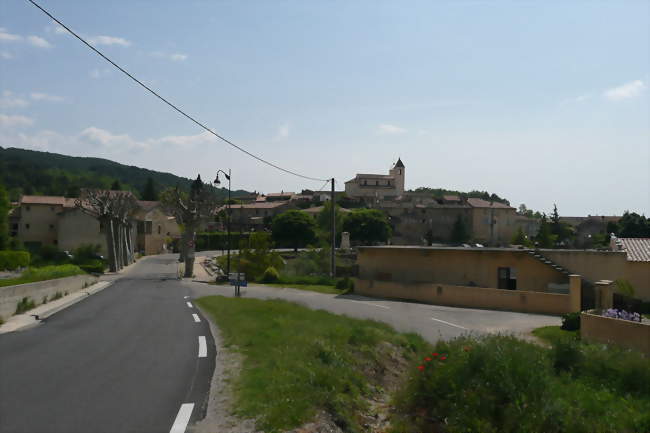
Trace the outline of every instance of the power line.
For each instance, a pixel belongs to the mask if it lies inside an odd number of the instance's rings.
[[[258,156],[248,151],[215,132],[202,123],[197,120],[160,95],[123,68],[117,64],[72,30],[33,0],[27,0],[58,24],[88,47],[139,85],[148,91],[176,111],[200,127],[221,140],[240,151],[257,160],[272,167],[289,174],[306,179],[316,181],[325,181],[326,179],[317,178],[304,175],[281,167]]]

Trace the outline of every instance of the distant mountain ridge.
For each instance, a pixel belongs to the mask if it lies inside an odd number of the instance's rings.
[[[70,197],[77,197],[81,188],[109,188],[115,181],[119,181],[123,189],[132,191],[139,197],[144,189],[148,179],[152,178],[158,194],[167,187],[177,187],[188,191],[192,180],[169,173],[121,164],[107,159],[88,157],[76,157],[54,153],[16,148],[0,148],[0,183],[4,184],[10,195],[10,200],[17,200],[21,194],[38,195],[64,195]],[[214,189],[219,197],[226,197],[228,191],[224,188]],[[233,197],[249,194],[246,190],[232,191]]]

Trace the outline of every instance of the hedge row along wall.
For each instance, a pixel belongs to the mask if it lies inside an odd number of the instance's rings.
[[[19,268],[23,268],[29,266],[30,262],[30,256],[29,252],[25,251],[0,251],[0,270],[14,270]]]

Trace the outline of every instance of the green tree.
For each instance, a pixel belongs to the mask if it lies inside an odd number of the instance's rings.
[[[452,228],[451,241],[458,244],[463,243],[468,241],[470,237],[468,229],[466,224],[463,218],[459,214],[456,219]]]
[[[155,188],[153,178],[149,177],[142,192],[142,200],[149,201],[157,201],[158,199],[158,195]]]
[[[521,227],[519,227],[512,240],[512,244],[516,245],[520,245],[528,247],[532,246],[532,243],[528,237],[526,236]]]
[[[316,225],[314,220],[310,215],[305,212],[297,210],[290,210],[276,216],[273,220],[272,225],[272,236],[277,245],[293,247],[295,251],[312,243],[316,242]]]
[[[370,245],[381,242],[387,242],[391,234],[391,228],[384,213],[375,209],[359,209],[353,211],[346,215],[343,221],[343,231],[349,232],[352,241],[366,245]]]
[[[110,190],[119,191],[117,190],[122,190],[122,187],[120,182],[118,181],[120,180],[115,180],[112,184],[110,188]]]
[[[644,216],[633,212],[626,211],[618,223],[619,231],[616,233],[618,237],[629,237],[633,238],[650,237],[650,220]]]
[[[550,229],[551,233],[555,238],[555,244],[565,245],[569,242],[573,234],[572,228],[567,224],[560,221],[560,217],[556,204],[554,204],[553,212],[552,212],[550,220]]]
[[[331,226],[332,218],[331,214],[332,206],[331,201],[326,201],[322,210],[317,215],[316,222],[319,229],[321,238],[324,239],[327,244],[331,244]],[[338,204],[335,206],[335,224],[337,243],[342,231],[343,215]]]
[[[555,236],[551,232],[550,226],[547,219],[546,215],[542,213],[539,229],[535,239],[537,246],[543,248],[552,248],[555,244]]]
[[[239,272],[244,272],[249,280],[255,281],[260,279],[264,273],[270,266],[276,270],[281,269],[283,265],[282,259],[278,253],[271,250],[272,247],[270,234],[265,232],[255,232],[250,235],[248,239],[240,240],[240,254],[236,259],[235,263]]]
[[[10,208],[10,204],[7,192],[3,184],[0,184],[0,250],[9,249],[9,234],[8,215]]]

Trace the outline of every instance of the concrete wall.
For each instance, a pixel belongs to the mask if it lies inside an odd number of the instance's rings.
[[[650,356],[650,324],[629,321],[618,319],[604,317],[586,312],[581,313],[581,328],[580,330],[581,338],[587,341],[609,344],[613,343],[628,348],[638,350]]]
[[[628,281],[635,287],[635,297],[650,302],[650,262],[632,262],[627,260],[626,252],[595,251],[583,250],[540,250],[543,255],[571,272],[582,275],[584,279],[594,282],[601,280],[612,280],[623,279]]]
[[[524,250],[441,248],[410,247],[360,247],[358,255],[359,279],[442,284],[461,286],[474,286],[490,288],[498,288],[498,267],[515,268],[517,276],[517,290],[524,290],[545,292],[549,291],[549,285],[568,284],[568,278],[560,272],[532,257]]]
[[[37,304],[41,304],[44,296],[52,297],[56,292],[65,293],[63,292],[73,293],[97,282],[98,278],[91,275],[79,275],[69,277],[12,286],[0,287],[0,316],[5,320],[15,313],[17,305],[23,297],[30,297]]]
[[[39,204],[25,204],[21,206],[21,214],[18,231],[18,237],[23,243],[38,242],[44,245],[57,245],[58,214],[62,211],[63,207],[59,205]]]
[[[360,279],[355,280],[355,292],[362,295],[411,300],[441,305],[458,306],[474,308],[484,308],[546,314],[562,314],[580,310],[580,288],[579,276],[577,282],[572,285],[570,294],[562,294],[546,293],[515,290],[517,291],[428,283],[409,283],[389,281],[376,281]]]

